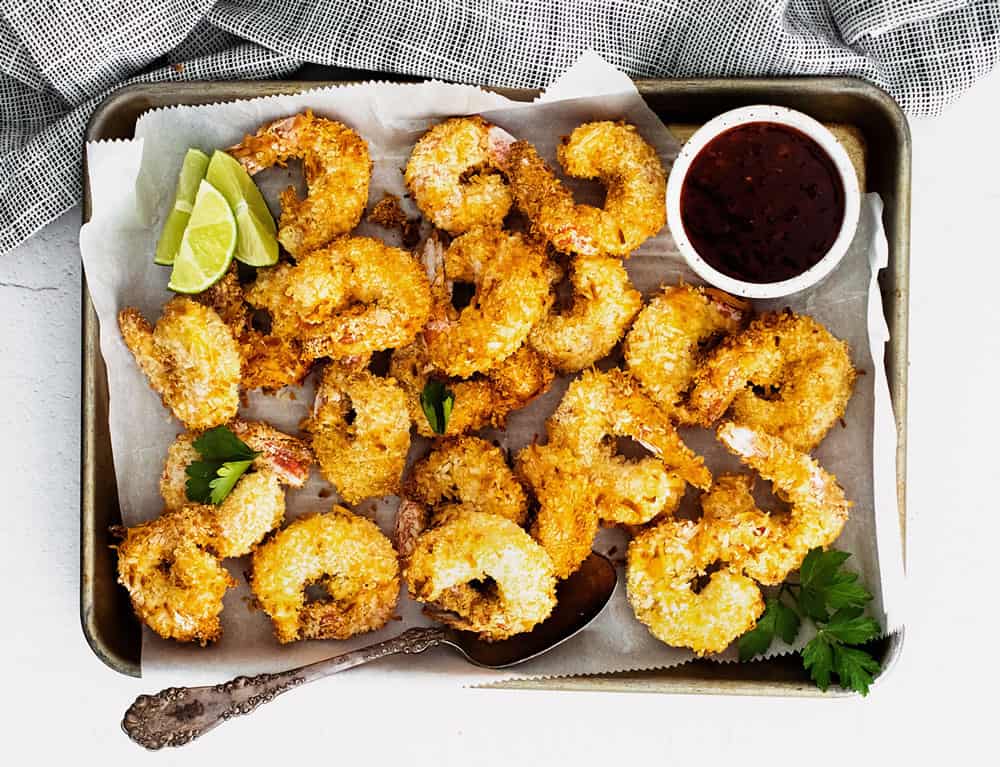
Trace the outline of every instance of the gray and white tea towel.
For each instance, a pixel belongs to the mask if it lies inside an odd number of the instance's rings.
[[[1000,53],[1000,0],[219,0],[0,0],[0,253],[6,252],[79,200],[83,136],[89,113],[110,91],[127,83],[178,80],[256,79],[288,76],[306,62],[499,86],[541,86],[548,83],[588,47],[633,76],[694,76],[857,75],[883,86],[911,115],[934,115],[993,67]]]

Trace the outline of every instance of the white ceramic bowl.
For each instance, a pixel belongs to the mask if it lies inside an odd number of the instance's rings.
[[[691,268],[705,281],[731,294],[748,298],[775,298],[793,294],[817,284],[836,267],[846,252],[853,238],[859,217],[860,195],[856,173],[846,152],[830,131],[817,121],[803,113],[783,107],[768,105],[756,105],[736,109],[719,115],[701,127],[684,145],[674,163],[668,180],[666,200],[668,225],[679,250]],[[722,133],[736,126],[755,122],[767,122],[790,126],[810,137],[820,145],[830,157],[840,177],[844,192],[844,217],[837,237],[823,258],[803,273],[787,280],[771,283],[755,283],[743,281],[721,273],[701,258],[687,237],[681,217],[680,200],[683,182],[692,162],[707,144]]]

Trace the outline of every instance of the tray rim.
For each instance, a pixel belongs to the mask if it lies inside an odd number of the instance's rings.
[[[886,276],[892,280],[892,317],[886,317],[894,331],[885,355],[893,370],[889,383],[897,429],[896,473],[899,521],[905,564],[908,334],[910,216],[911,138],[906,117],[891,96],[873,84],[853,77],[785,77],[777,78],[646,78],[634,80],[641,94],[666,87],[680,95],[687,93],[813,90],[827,94],[845,94],[867,100],[872,108],[883,112],[891,125],[899,151],[899,163],[894,178],[892,216],[895,227],[889,239],[890,261]],[[95,622],[93,565],[98,549],[94,520],[96,468],[90,458],[95,452],[96,433],[95,404],[98,385],[99,329],[84,273],[82,278],[81,479],[81,628],[92,651],[108,667],[124,675],[141,677],[141,665],[111,648]],[[81,224],[90,220],[90,204],[85,143],[109,138],[99,132],[105,120],[138,94],[154,92],[162,97],[187,97],[169,104],[230,102],[250,98],[345,85],[380,76],[376,73],[353,73],[349,79],[299,79],[264,81],[223,80],[131,84],[112,93],[96,107],[88,122],[83,150],[83,198]],[[551,678],[518,678],[489,686],[519,689],[700,694],[759,695],[799,697],[847,697],[855,694],[833,687],[825,695],[814,686],[791,680],[753,680],[698,678],[657,679],[643,676],[654,671]],[[896,667],[905,636],[905,628],[888,635],[879,682]],[[534,97],[538,89],[487,88],[523,101]],[[678,669],[692,668],[697,662],[674,667]],[[234,91],[253,90],[258,92],[234,95]],[[767,659],[753,665],[767,665]]]

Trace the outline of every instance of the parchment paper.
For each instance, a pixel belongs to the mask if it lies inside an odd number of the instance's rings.
[[[193,145],[207,151],[233,144],[264,122],[308,108],[352,126],[368,141],[374,163],[370,203],[388,192],[403,196],[402,170],[415,140],[431,125],[445,117],[478,112],[516,136],[530,140],[554,164],[556,142],[584,120],[623,119],[634,124],[656,148],[668,169],[679,145],[643,101],[629,79],[594,54],[586,54],[533,104],[518,103],[474,87],[438,83],[406,84],[371,83],[233,103],[156,110],[140,117],[133,140],[93,143],[87,146],[93,216],[81,231],[80,245],[91,295],[101,321],[101,349],[108,367],[111,433],[122,512],[126,525],[153,518],[162,511],[157,486],[165,451],[180,428],[149,387],[120,339],[115,318],[121,308],[133,304],[153,322],[168,297],[166,270],[152,264],[155,245],[185,151]],[[790,299],[756,304],[759,309],[788,307],[811,314],[849,342],[856,366],[863,370],[842,429],[835,428],[816,452],[817,458],[839,477],[855,506],[838,546],[854,553],[850,563],[876,593],[872,611],[890,632],[901,626],[896,605],[902,573],[893,470],[895,434],[882,362],[882,345],[887,337],[874,271],[884,266],[885,248],[878,197],[865,198],[857,236],[843,264],[818,288]],[[274,641],[267,616],[250,609],[244,559],[225,562],[240,584],[225,597],[223,639],[208,649],[165,642],[146,630],[143,643],[143,673],[173,683],[220,680],[236,674],[285,669],[393,636],[408,626],[429,623],[403,593],[397,620],[381,631],[346,641],[310,641],[282,647]],[[622,582],[604,614],[587,631],[554,652],[516,670],[516,675],[562,675],[667,667],[691,659],[691,653],[662,645],[631,615]],[[626,263],[632,282],[647,296],[680,278],[696,282],[665,231],[642,246]],[[476,684],[514,675],[477,671],[444,651],[425,658],[388,659],[369,672]],[[294,432],[313,399],[310,380],[305,386],[273,396],[254,394],[240,413]],[[544,433],[544,420],[557,404],[569,380],[559,380],[551,391],[511,417],[500,441],[513,452]],[[329,507],[336,497],[315,471],[307,487],[288,495],[288,518]],[[688,430],[684,435],[691,446],[704,454],[713,471],[740,468],[705,430]],[[391,529],[397,501],[393,498],[362,503],[355,511],[376,519],[387,532]],[[294,166],[287,171],[267,171],[258,178],[272,206],[280,189],[298,180]],[[617,531],[602,531],[595,548],[622,561],[627,541]],[[570,181],[580,200],[600,203],[601,191],[596,184]],[[399,235],[363,222],[357,232],[396,242]],[[410,459],[427,449],[425,441],[417,439]],[[888,475],[875,484],[873,466]],[[771,654],[789,651],[778,641]],[[684,505],[695,507],[692,492]]]

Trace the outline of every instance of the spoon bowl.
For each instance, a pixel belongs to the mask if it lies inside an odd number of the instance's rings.
[[[133,741],[150,750],[183,745],[233,717],[247,714],[292,688],[395,654],[419,654],[433,646],[444,645],[454,648],[470,662],[483,668],[504,669],[535,659],[572,638],[598,617],[612,596],[618,582],[614,565],[603,555],[592,552],[580,569],[557,586],[557,603],[550,617],[530,631],[501,641],[486,642],[473,633],[438,626],[411,628],[394,638],[311,664],[283,672],[239,677],[219,685],[167,688],[154,695],[140,695],[125,713],[121,727]]]

